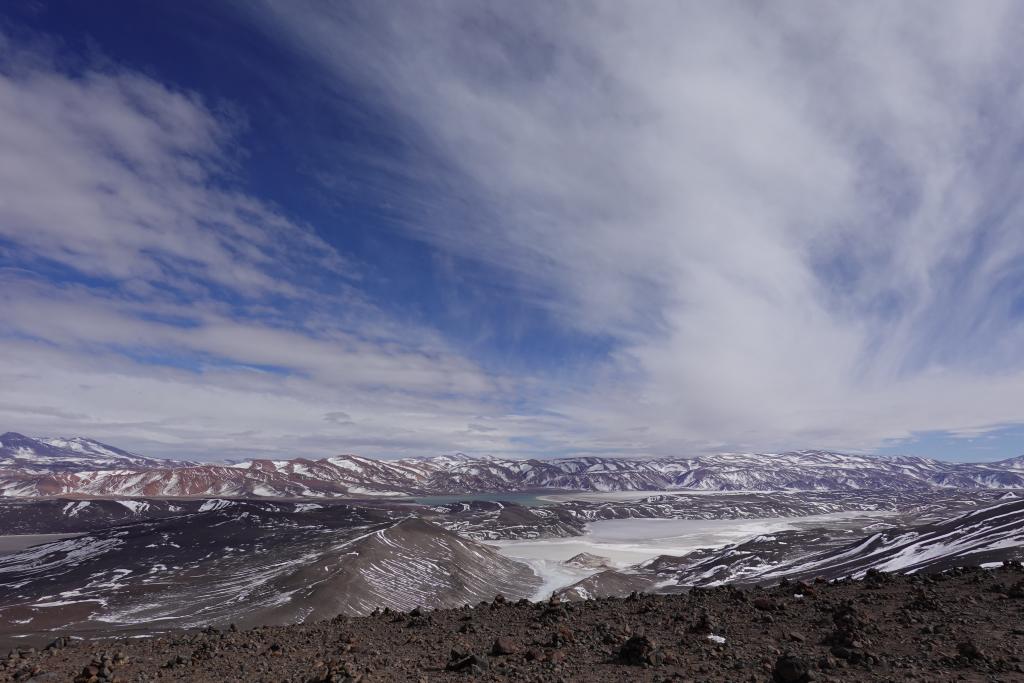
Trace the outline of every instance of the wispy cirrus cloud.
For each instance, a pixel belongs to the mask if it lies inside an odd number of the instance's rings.
[[[0,107],[6,124],[0,135],[5,152],[0,170],[4,199],[0,212],[0,236],[18,245],[19,255],[59,263],[85,275],[110,278],[140,286],[159,284],[173,290],[220,287],[247,294],[288,293],[296,269],[311,265],[346,274],[346,262],[309,229],[294,223],[267,204],[230,188],[232,158],[229,152],[237,120],[210,110],[195,94],[174,90],[132,71],[91,70],[72,76],[38,57],[7,46],[0,90]]]
[[[444,2],[401,6],[260,5],[250,17],[319,65],[318,84],[344,98],[357,89],[391,113],[433,164],[407,169],[408,180],[449,207],[430,220],[410,201],[407,230],[437,248],[486,264],[518,284],[522,295],[555,312],[567,327],[614,338],[613,353],[592,368],[591,387],[558,398],[559,411],[586,433],[575,446],[640,452],[817,445],[867,448],[917,432],[980,430],[1022,421],[1024,249],[1019,192],[1024,74],[1015,46],[1024,15],[1017,4],[906,3],[728,4],[677,3],[639,8],[618,3],[512,5]]]
[[[487,450],[508,449],[508,429],[472,432],[468,423],[506,419],[511,380],[485,372],[450,348],[436,331],[398,320],[382,312],[358,290],[359,268],[322,240],[312,228],[289,219],[276,207],[242,190],[233,173],[241,159],[233,145],[240,126],[237,115],[132,71],[107,66],[68,70],[39,53],[7,45],[0,77],[0,149],[0,233],[5,267],[0,270],[0,383],[3,387],[0,416],[8,427],[41,434],[55,431],[91,434],[159,453],[218,457],[258,453],[322,455],[353,449],[384,455],[436,452],[458,445]]]
[[[73,68],[9,42],[0,54],[0,303],[0,421],[30,432],[79,431],[159,454],[418,454],[449,450],[540,455],[571,453],[672,454],[721,449],[894,448],[916,434],[987,435],[1024,421],[1024,251],[1019,186],[1024,76],[1015,48],[1024,13],[1015,3],[794,4],[683,3],[649,6],[437,2],[396,6],[289,2],[238,5],[238,16],[307,66],[300,89],[278,73],[266,81],[299,99],[316,90],[320,118],[357,107],[403,154],[366,160],[367,178],[308,149],[306,170],[331,192],[370,193],[436,259],[476,265],[447,275],[455,288],[477,277],[515,303],[498,314],[536,316],[568,332],[547,364],[516,345],[471,357],[455,332],[390,313],[368,294],[366,264],[338,252],[311,226],[245,188],[244,103],[215,102],[127,68],[93,64]],[[493,302],[466,297],[452,302],[471,323]],[[576,340],[594,343],[574,356]]]

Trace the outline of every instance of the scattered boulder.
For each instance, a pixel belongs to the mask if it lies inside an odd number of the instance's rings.
[[[662,664],[663,656],[654,640],[642,634],[630,637],[621,647],[618,654],[618,660],[623,663],[633,665],[647,665],[656,666]]]
[[[806,683],[811,680],[809,674],[809,668],[806,662],[801,658],[791,654],[787,653],[779,657],[776,661],[773,670],[773,680],[777,683]]]
[[[551,634],[548,642],[548,646],[554,648],[559,648],[571,643],[576,639],[572,631],[566,626],[562,625],[555,629]]]
[[[968,640],[959,643],[957,647],[958,654],[963,657],[970,660],[975,660],[984,659],[985,655],[979,647],[972,641]]]
[[[468,672],[476,674],[480,674],[488,669],[488,661],[485,656],[476,654],[470,654],[464,657],[450,659],[446,666],[446,670],[456,672]]]
[[[32,675],[31,678],[25,679],[25,683],[63,683],[66,679],[60,675],[54,672],[44,672],[38,674]]]
[[[144,639],[79,640],[59,635],[38,652],[23,646],[0,656],[0,683],[52,682],[105,683],[164,680],[285,680],[301,683],[367,683],[371,681],[496,680],[578,680],[725,681],[771,681],[777,683],[874,680],[1014,680],[1024,673],[1024,659],[1018,650],[1024,630],[1018,604],[1007,596],[1012,586],[1024,583],[1017,568],[941,575],[877,575],[878,588],[866,590],[861,580],[814,584],[815,598],[792,602],[778,589],[747,588],[747,602],[739,601],[734,587],[706,587],[691,594],[655,595],[522,605],[497,597],[477,607],[393,612],[389,618],[348,617],[288,626],[262,626],[242,631],[210,627],[192,631],[175,631]],[[404,625],[421,621],[432,628],[410,631]],[[939,607],[925,612],[910,606],[914,601]],[[806,591],[808,586],[793,581],[788,589]],[[547,625],[540,616],[554,613],[559,616]],[[787,607],[776,611],[771,607],[784,599]],[[769,617],[775,621],[770,628],[761,623]]]
[[[63,636],[59,636],[48,644],[48,645],[43,649],[47,651],[54,650],[59,650],[63,649],[68,646],[71,642],[70,638]]]
[[[846,601],[833,609],[833,630],[824,642],[828,644],[850,647],[859,647],[858,636],[864,624],[859,612],[851,601]]]
[[[713,620],[708,612],[703,610],[696,621],[690,626],[689,631],[693,633],[704,634],[710,634],[719,630],[715,621]]]
[[[498,656],[517,654],[520,650],[520,649],[512,638],[505,636],[500,636],[494,642],[492,648],[492,654]]]

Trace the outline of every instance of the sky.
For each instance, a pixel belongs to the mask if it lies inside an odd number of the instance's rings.
[[[515,2],[366,2],[184,0],[172,3],[11,0],[0,8],[0,429],[36,435],[84,435],[155,456],[209,459],[357,454],[389,458],[457,452],[511,457],[658,456],[813,448],[979,461],[1024,454],[1024,65],[1018,57],[1024,5],[1012,2]]]

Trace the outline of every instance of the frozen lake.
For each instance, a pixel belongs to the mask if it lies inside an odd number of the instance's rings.
[[[545,582],[534,598],[546,598],[551,592],[594,574],[596,570],[567,567],[563,562],[582,552],[607,558],[613,567],[620,568],[641,563],[661,555],[682,555],[698,549],[719,547],[743,541],[757,536],[810,526],[837,526],[848,520],[886,517],[892,513],[842,512],[815,516],[779,518],[712,520],[660,519],[630,519],[597,521],[589,524],[583,537],[493,542],[504,555],[527,562]]]

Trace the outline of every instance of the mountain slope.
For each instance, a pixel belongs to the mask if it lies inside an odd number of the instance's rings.
[[[319,497],[421,495],[454,495],[477,492],[511,492],[545,490],[610,491],[921,491],[939,488],[1006,489],[1024,488],[1024,458],[981,464],[951,463],[916,457],[885,458],[817,451],[758,454],[723,454],[686,458],[641,458],[587,457],[546,460],[526,459],[471,458],[463,455],[385,461],[345,454],[323,459],[262,459],[227,465],[180,463],[150,459],[84,439],[32,439],[8,432],[0,438],[0,495],[29,497],[67,495],[110,496],[178,496]]]
[[[457,606],[503,593],[511,597],[531,596],[540,583],[527,566],[498,554],[495,550],[430,523],[384,511],[340,505],[312,509],[307,505],[223,500],[205,502],[196,512],[118,526],[33,547],[0,558],[0,621],[28,633],[57,628],[91,632],[208,625],[284,623],[337,615],[370,613],[375,607]]]
[[[915,573],[922,571],[939,571],[957,566],[976,565],[1024,557],[1024,500],[1014,500],[960,515],[940,523],[924,525],[902,530],[883,531],[855,544],[790,562],[764,574],[763,578],[768,580],[784,575],[798,578],[818,575],[825,571],[828,575],[861,578],[869,568],[887,572]]]
[[[32,438],[13,432],[8,432],[0,435],[0,469],[18,469],[28,473],[65,472],[88,470],[129,469],[144,469],[174,466],[179,463],[146,457],[92,440],[80,437],[68,438],[53,437],[47,438]]]
[[[955,567],[1024,559],[1024,500],[1015,498],[936,522],[886,529],[854,541],[844,541],[824,528],[781,532],[721,548],[697,551],[681,557],[661,556],[641,568],[646,575],[663,586],[714,585],[730,582],[753,583],[773,583],[785,578],[795,579],[861,577],[870,569],[888,572],[912,573],[940,571]]]
[[[431,608],[459,606],[493,598],[498,593],[514,599],[532,596],[541,582],[527,566],[500,554],[494,548],[463,538],[432,523],[409,516],[390,526],[370,533],[320,556],[317,561],[273,582],[277,589],[292,596],[290,605],[277,616],[287,621],[294,620],[295,605],[309,606],[298,608],[303,619],[327,618],[337,614],[366,614],[381,606],[406,612],[418,606]]]

